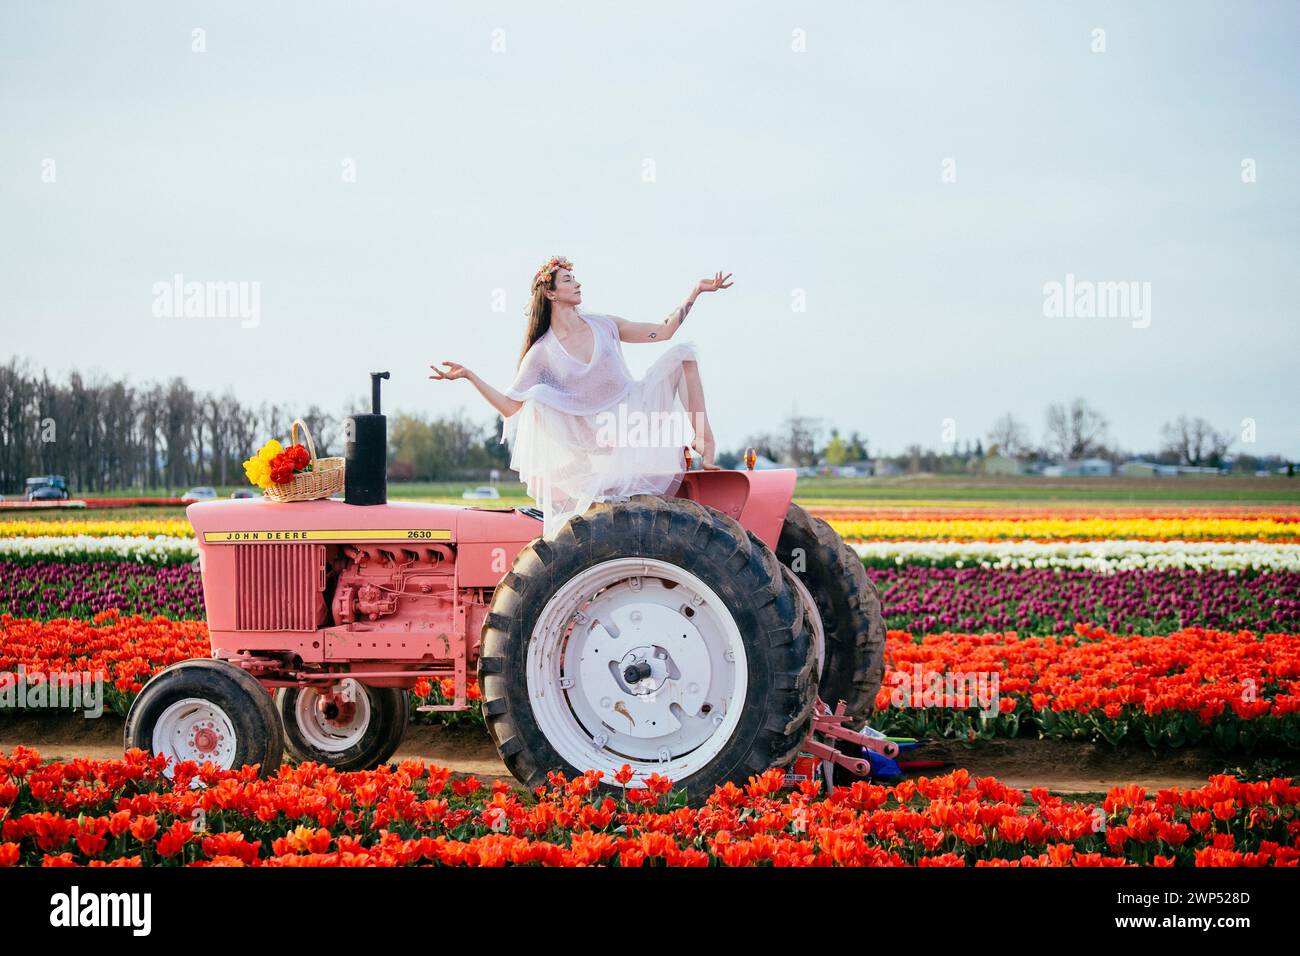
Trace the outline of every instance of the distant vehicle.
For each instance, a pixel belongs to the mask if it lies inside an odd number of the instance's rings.
[[[51,500],[66,499],[70,496],[64,476],[56,475],[44,475],[26,479],[24,496],[26,500]]]
[[[258,493],[250,489],[239,489],[231,493],[231,499],[243,499],[261,497]]]
[[[485,486],[480,487],[463,491],[462,499],[500,499],[499,491],[495,487]]]
[[[201,486],[190,489],[181,498],[182,502],[190,502],[216,499],[218,495],[214,487],[208,486]]]
[[[38,487],[29,492],[26,500],[35,501],[58,500],[63,500],[68,498],[69,494],[66,489],[61,489],[48,485]]]

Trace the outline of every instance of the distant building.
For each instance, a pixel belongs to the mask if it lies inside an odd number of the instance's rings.
[[[1134,477],[1167,477],[1183,475],[1216,475],[1229,473],[1229,467],[1219,467],[1164,464],[1137,459],[1133,459],[1122,464],[1119,469],[1119,475]]]
[[[1108,460],[1100,458],[1087,458],[1079,460],[1071,460],[1060,464],[1050,465],[1041,470],[1044,477],[1108,477],[1114,475],[1114,467]]]
[[[994,475],[1019,475],[1025,473],[1025,469],[1023,465],[1018,459],[998,454],[994,454],[983,457],[979,467],[985,474]]]
[[[1119,468],[1119,475],[1127,477],[1151,477],[1176,474],[1176,467],[1142,460],[1135,459],[1122,463]]]
[[[875,462],[864,460],[838,465],[829,465],[823,461],[814,466],[805,466],[796,470],[800,476],[841,477],[850,478],[869,477],[875,475]]]

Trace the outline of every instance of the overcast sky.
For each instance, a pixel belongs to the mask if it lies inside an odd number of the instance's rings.
[[[979,436],[1010,410],[1040,439],[1046,404],[1082,394],[1110,420],[1112,437],[1129,450],[1156,447],[1162,422],[1188,412],[1236,433],[1252,418],[1259,440],[1236,450],[1300,456],[1297,356],[1300,3],[775,2],[157,3],[7,3],[0,14],[0,313],[6,349],[60,376],[73,368],[141,382],[180,375],[197,388],[335,409],[367,391],[370,370],[391,369],[387,410],[493,414],[468,383],[429,382],[429,362],[457,359],[502,388],[512,380],[531,273],[552,253],[573,259],[587,309],[639,320],[663,320],[703,275],[733,271],[734,288],[701,298],[680,335],[697,343],[716,438],[728,450],[794,411],[866,436],[874,452],[941,443],[943,419],[953,418],[959,442]],[[158,316],[156,283],[184,280],[257,284],[258,318]],[[1045,284],[1149,282],[1145,316],[1045,316]],[[624,345],[632,369],[645,369],[664,346]]]

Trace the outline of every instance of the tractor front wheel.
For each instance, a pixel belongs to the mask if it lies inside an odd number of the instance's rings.
[[[282,735],[280,721],[266,689],[247,672],[227,662],[210,658],[181,661],[160,671],[144,686],[128,713],[124,731],[124,748],[136,748],[168,757],[167,776],[171,776],[176,763],[190,760],[200,765],[209,762],[223,770],[258,764],[264,777],[278,770],[282,757]]]

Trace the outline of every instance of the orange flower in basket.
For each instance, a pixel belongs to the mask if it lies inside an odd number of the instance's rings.
[[[271,481],[276,484],[283,484],[293,481],[294,466],[288,456],[282,453],[272,460],[270,472]]]
[[[284,453],[291,463],[294,470],[300,470],[306,468],[310,462],[310,453],[304,445],[300,444],[293,444]]]

